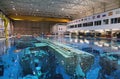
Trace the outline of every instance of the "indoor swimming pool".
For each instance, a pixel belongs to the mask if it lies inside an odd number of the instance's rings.
[[[120,75],[119,77],[120,71],[120,40],[111,39],[89,38],[72,38],[66,37],[68,38],[58,37],[49,37],[43,38],[39,37],[33,38],[35,37],[23,37],[18,39],[16,38],[12,38],[6,41],[0,39],[0,79],[120,79]]]

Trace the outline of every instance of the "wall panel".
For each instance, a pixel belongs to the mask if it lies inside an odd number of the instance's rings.
[[[14,29],[14,34],[18,33],[23,34],[31,34],[36,33],[41,34],[42,33],[47,34],[45,33],[50,33],[50,30],[54,24],[57,24],[54,22],[37,22],[23,21],[13,21]]]

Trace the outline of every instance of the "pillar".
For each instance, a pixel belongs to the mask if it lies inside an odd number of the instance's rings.
[[[7,40],[9,36],[8,31],[8,21],[5,17],[4,20],[4,26],[5,30],[4,28],[5,33],[5,37]]]
[[[1,13],[0,14],[0,16],[4,21],[4,26],[5,38],[8,39],[8,24],[9,20],[5,17],[6,16]]]

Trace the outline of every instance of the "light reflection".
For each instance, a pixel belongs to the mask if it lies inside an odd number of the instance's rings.
[[[116,46],[111,46],[112,49],[117,50],[118,50],[118,47]]]
[[[109,47],[110,45],[108,43],[104,43],[104,47],[105,46]]]
[[[84,43],[84,41],[82,40],[80,40],[80,43]]]
[[[88,44],[91,43],[89,41],[85,39],[84,42]]]
[[[16,10],[14,6],[13,9],[14,10]]]
[[[99,45],[99,43],[98,42],[94,42],[94,45]]]
[[[99,47],[103,47],[103,45],[102,44],[98,44]]]
[[[75,39],[74,42],[77,43],[78,41],[78,39]]]
[[[98,42],[94,42],[94,44],[100,47],[103,47],[103,44],[101,44]]]
[[[74,39],[70,39],[70,42],[74,41],[72,40]]]

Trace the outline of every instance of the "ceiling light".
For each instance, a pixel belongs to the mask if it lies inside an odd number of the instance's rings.
[[[64,9],[65,8],[60,9],[63,11]]]
[[[39,11],[37,8],[36,11]]]
[[[12,9],[15,10],[16,10],[14,6]]]
[[[51,3],[54,4],[54,2]]]
[[[12,0],[10,3],[14,3]]]
[[[79,2],[77,1],[79,0],[74,0],[75,3]]]

